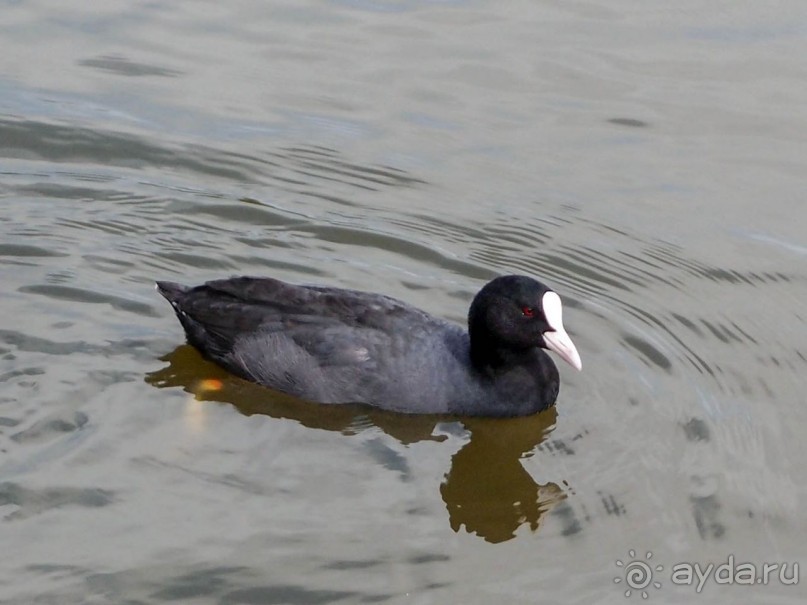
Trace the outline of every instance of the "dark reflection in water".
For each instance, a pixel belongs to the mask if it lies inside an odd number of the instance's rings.
[[[103,55],[101,56],[87,59],[79,61],[78,64],[84,66],[110,72],[118,75],[134,77],[142,76],[179,77],[183,72],[159,66],[136,62],[122,56],[116,55]]]
[[[638,128],[642,128],[649,127],[650,124],[647,122],[639,119],[633,118],[618,117],[616,118],[612,118],[607,120],[609,123],[617,125]]]
[[[440,491],[448,512],[450,525],[454,531],[465,530],[495,544],[515,537],[517,530],[524,524],[534,531],[539,528],[545,513],[566,497],[563,489],[555,483],[537,484],[520,463],[521,458],[530,455],[546,438],[555,426],[556,416],[555,409],[527,418],[493,419],[398,414],[358,405],[324,405],[298,400],[231,376],[217,366],[204,360],[192,346],[182,345],[161,359],[169,365],[147,375],[146,382],[158,387],[181,387],[199,400],[231,403],[244,415],[259,414],[296,421],[307,427],[340,432],[346,435],[354,435],[369,427],[376,427],[404,444],[427,440],[444,441],[445,435],[435,434],[438,424],[455,423],[464,427],[470,434],[470,440],[453,456]]]
[[[545,513],[566,496],[556,483],[537,484],[518,460],[533,451],[553,429],[557,413],[554,408],[544,413],[527,418],[491,419],[467,419],[464,424],[471,434],[471,440],[453,456],[451,467],[441,488],[441,493],[447,507],[452,529],[457,532],[464,525],[466,530],[494,543],[512,539],[520,525],[527,524],[533,532],[538,529]]]

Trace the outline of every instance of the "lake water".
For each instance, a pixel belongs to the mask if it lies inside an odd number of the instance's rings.
[[[653,602],[804,604],[807,588],[794,582],[795,564],[807,565],[807,409],[804,398],[807,367],[807,5],[803,2],[497,2],[361,0],[255,2],[41,0],[3,3],[0,27],[0,436],[0,602],[13,604],[144,603],[620,603],[648,599]],[[565,300],[565,322],[583,357],[582,374],[564,365],[557,409],[530,418],[497,420],[410,417],[299,402],[228,377],[187,346],[171,310],[152,288],[155,278],[196,283],[237,272],[383,292],[459,322],[485,279],[509,272],[532,274],[552,285]],[[725,564],[723,576],[689,584],[673,570]],[[768,577],[761,576],[765,563],[787,565]],[[209,378],[222,379],[221,390],[205,389]],[[652,579],[629,575],[645,565]]]

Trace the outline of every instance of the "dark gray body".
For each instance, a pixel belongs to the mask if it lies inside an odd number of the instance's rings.
[[[500,416],[527,415],[553,405],[558,392],[558,372],[545,352],[535,347],[528,352],[529,362],[498,370],[475,368],[470,359],[468,331],[455,324],[442,320],[398,300],[381,295],[335,288],[291,285],[271,278],[240,277],[209,282],[195,288],[159,281],[158,290],[171,302],[186,332],[188,341],[208,358],[241,377],[308,400],[323,403],[363,403],[385,409],[409,413],[437,413]]]

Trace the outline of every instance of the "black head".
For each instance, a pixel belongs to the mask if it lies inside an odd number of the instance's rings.
[[[517,355],[536,347],[552,350],[577,369],[581,369],[580,357],[574,345],[563,327],[560,297],[544,284],[525,276],[509,275],[496,278],[483,287],[473,300],[469,313],[469,330],[472,354],[478,360],[486,359],[494,363],[496,359]]]

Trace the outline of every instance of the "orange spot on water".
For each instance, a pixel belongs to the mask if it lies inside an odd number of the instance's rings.
[[[203,392],[208,391],[217,391],[223,389],[223,383],[221,380],[212,378],[210,379],[205,379],[200,381],[198,385],[198,390]]]

